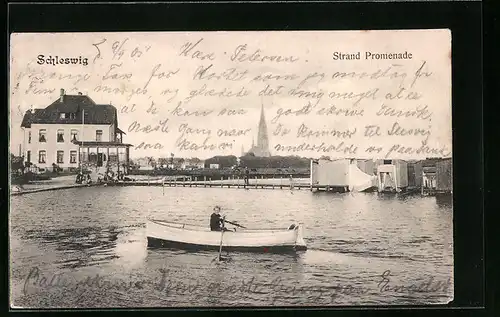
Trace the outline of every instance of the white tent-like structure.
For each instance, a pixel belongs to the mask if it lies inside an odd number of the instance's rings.
[[[377,186],[377,177],[363,172],[357,165],[355,160],[346,159],[332,160],[321,160],[311,160],[311,177],[310,181],[312,186],[336,188],[334,187],[345,188],[352,192],[362,192],[373,188]]]

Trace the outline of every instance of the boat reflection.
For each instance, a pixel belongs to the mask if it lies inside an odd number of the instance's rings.
[[[83,227],[85,228],[73,228],[45,230],[27,230],[21,238],[40,244],[41,249],[51,246],[57,251],[62,254],[56,264],[61,268],[69,268],[71,269],[99,265],[120,257],[113,252],[117,245],[118,236],[123,232],[121,229],[111,227],[107,228]]]

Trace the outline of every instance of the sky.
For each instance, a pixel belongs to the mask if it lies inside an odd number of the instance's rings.
[[[123,141],[133,144],[131,157],[166,157],[170,156],[207,158],[217,155],[241,155],[242,148],[249,150],[253,139],[257,142],[257,131],[261,108],[264,108],[269,134],[270,150],[273,155],[284,155],[377,158],[388,155],[392,158],[422,158],[429,156],[451,156],[451,36],[448,30],[414,30],[408,31],[250,32],[192,32],[13,34],[11,38],[10,77],[10,149],[16,155],[22,140],[21,120],[25,111],[31,108],[44,108],[59,98],[60,88],[70,94],[85,93],[98,104],[112,104],[118,109],[120,129],[127,133]],[[376,53],[412,53],[412,59],[366,59],[367,52]],[[77,64],[54,65],[37,63],[50,57],[73,58]],[[429,148],[440,149],[439,154],[433,155],[406,150],[419,148],[424,140]],[[381,134],[370,137],[365,136],[366,126],[379,125]],[[413,115],[400,117],[376,115],[382,110],[391,113],[413,111]],[[168,132],[160,130],[145,133],[166,122]],[[379,152],[366,152],[370,146],[380,147]],[[204,111],[210,112],[206,115],[196,115]],[[202,147],[213,144],[212,149]]]

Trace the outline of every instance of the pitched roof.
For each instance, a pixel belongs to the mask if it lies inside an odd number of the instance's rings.
[[[117,125],[117,111],[115,107],[111,105],[101,105],[97,104],[89,97],[85,95],[64,95],[62,101],[58,99],[44,109],[34,109],[34,111],[27,111],[20,126],[29,128],[33,124],[82,124],[82,109],[85,113],[84,124],[104,124],[108,125],[113,124]],[[65,118],[60,118],[60,113],[65,113],[67,114]],[[69,116],[73,113],[74,117]]]

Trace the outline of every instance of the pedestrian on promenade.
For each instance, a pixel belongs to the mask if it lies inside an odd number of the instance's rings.
[[[244,179],[246,187],[248,184],[249,186],[249,171],[248,167],[245,167],[245,174]]]

